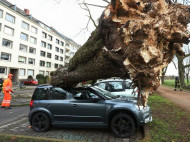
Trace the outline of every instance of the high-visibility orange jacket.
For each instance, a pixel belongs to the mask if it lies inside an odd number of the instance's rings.
[[[4,94],[6,92],[10,93],[8,92],[13,92],[11,88],[12,86],[12,81],[9,77],[8,79],[4,80],[3,86],[3,90]]]

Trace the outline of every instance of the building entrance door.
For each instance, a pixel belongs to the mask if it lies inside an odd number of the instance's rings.
[[[10,68],[10,73],[13,74],[12,82],[14,83],[14,84],[18,82],[18,69],[14,69]]]

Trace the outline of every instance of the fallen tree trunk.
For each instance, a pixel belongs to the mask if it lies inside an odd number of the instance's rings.
[[[149,93],[158,88],[160,84],[160,78],[163,68],[167,66],[172,60],[176,52],[179,55],[183,56],[184,54],[181,48],[183,43],[188,44],[190,35],[187,31],[187,26],[190,16],[190,7],[179,4],[175,4],[169,1],[161,0],[112,0],[111,2],[105,10],[100,18],[98,26],[86,43],[79,49],[71,60],[67,68],[60,68],[52,74],[51,84],[65,88],[74,87],[78,82],[96,79],[113,77],[130,78],[134,81],[135,86],[139,88],[139,95],[143,94],[142,97],[143,101],[143,105],[146,105]]]

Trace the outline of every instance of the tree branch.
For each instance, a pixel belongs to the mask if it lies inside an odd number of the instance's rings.
[[[90,10],[86,4],[84,3],[85,8],[86,7],[89,14],[89,17],[90,19],[93,23],[96,28],[97,28],[97,26],[93,18],[92,17]]]
[[[189,57],[190,55],[190,53],[189,53],[185,55],[184,58]]]
[[[182,67],[185,68],[190,67],[190,64],[186,65]]]
[[[90,6],[98,7],[102,8],[106,8],[106,6],[97,5],[93,4],[84,3],[80,3],[78,4],[82,4]]]
[[[172,63],[174,64],[176,70],[177,68],[175,63],[172,59]]]

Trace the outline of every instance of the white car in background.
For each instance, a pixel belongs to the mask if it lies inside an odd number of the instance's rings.
[[[107,79],[105,80],[99,80],[92,86],[96,86],[110,92],[111,94],[111,95],[115,96],[119,98],[124,98],[128,97],[127,98],[131,97],[133,98],[137,98],[138,92],[137,88],[133,89],[132,85],[132,81],[128,79],[127,80],[119,79]]]

